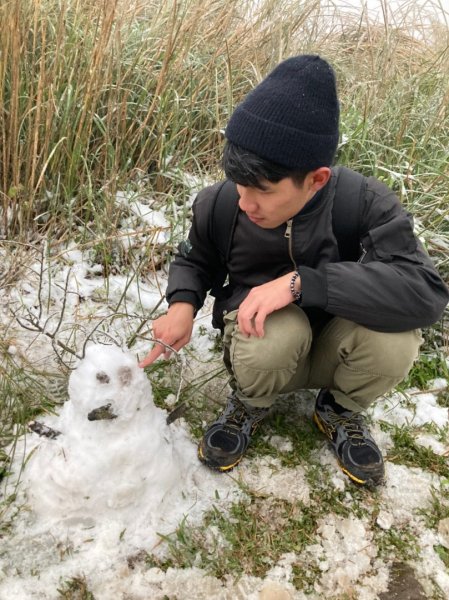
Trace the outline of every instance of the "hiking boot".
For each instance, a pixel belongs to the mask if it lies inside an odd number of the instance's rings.
[[[316,402],[313,418],[318,427],[328,438],[343,472],[355,482],[362,485],[378,485],[384,481],[384,467],[382,455],[364,423],[362,415],[346,409],[338,404],[331,393],[323,388],[318,395]]]
[[[229,397],[226,407],[223,413],[206,431],[198,447],[198,456],[201,462],[213,469],[222,472],[229,471],[239,463],[247,449],[252,435],[255,431],[259,423],[269,412],[269,408],[261,408],[253,407],[240,401],[233,392]]]

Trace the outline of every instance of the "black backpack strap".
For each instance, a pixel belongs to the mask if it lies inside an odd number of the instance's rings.
[[[214,242],[219,252],[223,265],[228,261],[232,245],[232,240],[236,222],[239,211],[238,203],[239,197],[236,186],[233,182],[227,180],[221,184],[215,197],[213,205],[210,212],[209,233],[210,239]]]
[[[211,292],[212,296],[216,296],[222,288],[227,276],[227,270],[226,265],[229,259],[232,246],[233,235],[239,212],[239,208],[238,204],[239,196],[236,186],[233,182],[226,180],[219,188],[212,205],[209,216],[209,236],[219,251],[222,267],[216,274]]]
[[[334,169],[334,173],[337,178],[332,214],[333,231],[337,241],[341,261],[357,261],[360,255],[360,238],[361,236],[360,227],[362,204],[362,199],[366,191],[367,180],[364,176],[343,166],[339,166]]]

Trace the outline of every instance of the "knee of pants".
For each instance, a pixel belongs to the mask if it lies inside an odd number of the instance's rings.
[[[230,356],[234,369],[238,364],[240,368],[245,367],[259,371],[295,370],[298,361],[309,353],[312,339],[312,334],[309,321],[304,312],[295,305],[290,305],[267,316],[264,327],[264,337],[260,338],[253,336],[248,337],[241,334],[235,322],[230,336],[229,329],[225,330],[225,342],[230,339]]]
[[[346,361],[349,366],[353,365],[361,370],[382,376],[395,378],[400,381],[406,376],[419,354],[419,348],[422,342],[421,332],[417,330],[397,333],[388,333],[378,332],[359,327],[358,335],[356,335],[356,344]]]

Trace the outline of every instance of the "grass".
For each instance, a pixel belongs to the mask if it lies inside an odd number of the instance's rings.
[[[413,366],[405,380],[400,384],[399,389],[403,390],[415,387],[422,390],[427,388],[429,382],[437,378],[449,378],[449,371],[445,356],[443,352],[430,354],[430,353],[421,352],[419,359]]]
[[[299,403],[293,395],[283,400],[257,433],[248,453],[248,461],[257,457],[269,456],[278,459],[283,468],[293,468],[299,464],[305,469],[307,482],[310,488],[310,503],[288,502],[260,492],[256,493],[246,488],[247,499],[233,505],[226,511],[214,508],[206,514],[201,526],[193,526],[185,519],[171,535],[162,536],[167,545],[167,554],[161,559],[146,555],[145,562],[147,567],[158,567],[162,569],[200,567],[210,574],[225,581],[231,572],[234,578],[247,574],[263,578],[285,553],[294,552],[299,558],[292,564],[292,581],[295,588],[309,594],[322,576],[319,566],[307,557],[306,547],[321,542],[317,529],[320,519],[327,520],[328,515],[337,515],[343,519],[356,518],[370,525],[379,560],[408,563],[420,559],[419,537],[413,523],[396,524],[385,530],[376,525],[376,517],[383,504],[381,494],[351,485],[340,492],[331,482],[332,468],[322,468],[318,451],[323,443],[323,438],[311,425],[307,413],[307,399]],[[420,468],[437,475],[442,482],[449,480],[447,459],[415,443],[412,428],[388,426],[394,446],[387,457],[389,461]],[[448,516],[447,491],[444,487],[433,492],[431,504],[415,513],[422,516],[428,528],[437,528],[440,520]],[[268,441],[274,433],[291,441],[293,451],[277,451]],[[434,550],[445,564],[447,560],[447,549],[437,545]],[[207,405],[196,404],[198,409],[208,412]],[[436,590],[434,598],[441,597]],[[432,368],[428,376],[433,378]]]
[[[439,489],[433,488],[432,491],[432,500],[429,509],[420,511],[420,513],[429,528],[436,529],[441,520],[449,518],[449,482],[447,479],[442,482]]]
[[[2,528],[1,519],[15,498],[15,488],[10,485],[7,489],[5,484],[10,473],[10,466],[15,454],[17,441],[26,431],[26,424],[44,411],[52,411],[55,405],[55,400],[50,395],[50,391],[46,380],[50,373],[36,370],[29,364],[24,364],[9,353],[2,343],[0,349],[0,443],[0,532]]]
[[[1,344],[0,349],[2,360],[0,367],[0,404],[2,415],[0,422],[0,450],[14,442],[17,434],[11,428],[18,429],[22,434],[26,424],[44,410],[52,410],[55,402],[50,399],[46,382],[47,373],[30,368],[30,364],[24,365],[12,355]]]
[[[87,582],[84,577],[73,577],[72,579],[65,581],[61,587],[57,589],[58,597],[62,600],[95,600],[94,595],[89,591]]]
[[[446,567],[447,568],[449,569],[449,550],[443,546],[439,545],[435,547],[435,550],[440,559],[442,560]]]
[[[1,2],[0,14],[6,26],[2,42],[2,87],[0,91],[2,156],[0,178],[4,206],[10,209],[9,219],[4,220],[5,229],[26,237],[36,222],[57,228],[55,217],[62,217],[71,226],[105,215],[119,183],[149,178],[158,192],[173,188],[165,174],[170,165],[204,167],[210,165],[223,126],[240,87],[248,83],[250,68],[244,61],[254,55],[253,43],[247,27],[240,23],[238,40],[235,30],[240,11],[236,1],[209,5],[199,2],[125,3],[120,0],[98,5],[84,1],[66,0],[62,3],[47,0],[26,7],[19,2]],[[209,50],[218,39],[228,40],[218,52]],[[250,46],[243,62],[237,55],[246,46]],[[257,40],[267,46],[270,36],[261,34]],[[256,62],[260,69],[266,60],[259,56]],[[274,11],[266,5],[265,16]]]
[[[387,530],[376,529],[376,542],[379,549],[380,556],[384,558],[394,558],[395,561],[406,561],[416,560],[419,556],[419,547],[416,534],[409,526],[399,527],[393,527]]]
[[[394,426],[391,435],[394,445],[394,449],[389,452],[388,459],[390,461],[414,467],[418,467],[434,473],[443,478],[449,478],[449,465],[446,457],[435,454],[431,449],[416,444],[409,428],[404,426],[400,427]]]
[[[256,494],[247,489],[247,499],[232,505],[228,510],[224,511],[215,507],[205,515],[202,526],[192,527],[185,519],[171,535],[161,536],[167,544],[168,554],[163,560],[148,555],[145,560],[148,567],[156,566],[165,570],[169,568],[185,568],[200,566],[213,576],[224,580],[231,572],[235,578],[247,574],[263,578],[272,567],[287,553],[292,552],[303,558],[306,547],[320,542],[317,531],[320,521],[326,522],[328,515],[336,514],[343,518],[354,517],[365,520],[370,514],[369,504],[373,504],[371,494],[362,489],[354,488],[348,493],[336,490],[330,483],[327,472],[316,462],[308,470],[308,478],[311,485],[311,497],[309,503],[289,502],[261,493]],[[313,583],[321,573],[310,560],[299,558],[293,563],[294,585],[307,593],[313,591]]]
[[[233,504],[226,513],[214,508],[204,517],[204,525],[199,528],[191,528],[184,521],[171,536],[163,536],[169,547],[169,560],[161,563],[149,558],[149,564],[161,566],[165,569],[169,566],[180,568],[191,567],[200,563],[210,574],[222,579],[229,573],[239,576],[244,573],[263,577],[285,552],[301,552],[307,544],[313,541],[316,528],[316,514],[299,504],[293,505],[281,500],[252,497],[248,502]]]

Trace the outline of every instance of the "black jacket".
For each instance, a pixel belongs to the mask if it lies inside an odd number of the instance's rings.
[[[399,332],[431,325],[439,319],[449,299],[448,290],[421,244],[414,234],[412,217],[405,211],[394,193],[382,183],[371,177],[367,179],[366,192],[360,203],[360,243],[361,252],[358,262],[341,261],[332,225],[332,209],[335,193],[334,176],[321,192],[314,198],[294,217],[290,241],[285,237],[286,223],[274,229],[264,229],[253,224],[242,211],[238,216],[228,265],[229,284],[217,297],[214,313],[217,326],[221,326],[219,314],[237,308],[251,288],[277,278],[297,268],[301,276],[303,296],[301,306],[309,316],[311,322],[323,322],[333,316],[342,317],[374,330],[389,332]],[[191,247],[190,252],[177,255],[170,268],[168,288],[166,294],[169,304],[179,301],[190,302],[197,310],[202,306],[207,292],[212,288],[215,276],[221,265],[219,252],[209,234],[208,220],[212,200],[219,187],[219,183],[201,190],[194,203],[192,227],[189,236]]]

